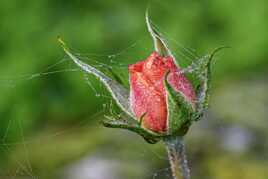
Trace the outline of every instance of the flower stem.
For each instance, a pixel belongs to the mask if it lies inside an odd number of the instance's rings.
[[[186,155],[182,137],[170,137],[164,140],[166,147],[169,159],[171,170],[172,174],[174,179],[190,179],[190,169],[189,169],[186,157]]]

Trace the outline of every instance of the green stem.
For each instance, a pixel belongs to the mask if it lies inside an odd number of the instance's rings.
[[[174,179],[190,179],[190,170],[187,162],[185,150],[182,137],[170,137],[164,140],[166,147],[169,159],[171,170],[172,174]]]

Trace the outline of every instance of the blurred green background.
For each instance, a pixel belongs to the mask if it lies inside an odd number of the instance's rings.
[[[218,54],[213,69],[213,86],[210,107],[203,120],[194,124],[186,137],[186,146],[193,179],[268,179],[268,126],[267,122],[268,112],[268,80],[267,76],[268,54],[268,1],[264,0],[251,1],[247,0],[224,0],[220,1],[206,0],[202,1],[194,0],[153,0],[149,1],[139,0],[91,0],[87,1],[77,0],[1,0],[0,5],[0,178],[26,179],[30,178],[49,179],[163,179],[171,178],[169,174],[169,166],[164,146],[160,143],[155,145],[146,144],[141,137],[128,131],[104,128],[99,123],[105,113],[113,113],[112,103],[104,88],[94,77],[83,74],[64,54],[57,41],[58,34],[69,44],[74,52],[79,54],[85,62],[94,64],[100,67],[105,64],[114,68],[127,80],[127,65],[147,57],[153,49],[152,42],[146,28],[144,16],[149,5],[152,20],[159,30],[165,35],[179,62],[185,66],[196,58],[194,54],[201,56],[222,45],[228,45],[233,47]]]

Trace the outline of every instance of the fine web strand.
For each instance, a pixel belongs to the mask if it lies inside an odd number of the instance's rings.
[[[24,131],[21,119],[17,122],[20,138],[16,141],[8,141],[11,126],[14,121],[11,121],[14,119],[9,119],[7,123],[6,128],[1,138],[1,144],[0,142],[1,150],[8,156],[16,147],[22,148],[23,152],[21,157],[12,157],[12,162],[16,165],[9,171],[2,171],[5,173],[0,173],[0,175],[4,176],[8,176],[10,178],[15,178],[23,176],[27,176],[30,178],[37,178],[37,174],[34,170],[31,164],[30,157],[31,153],[29,150],[29,146],[36,143],[40,142],[38,138],[29,138],[25,139]],[[40,80],[45,77],[64,73],[77,72],[81,73],[81,70],[79,68],[72,64],[71,60],[65,56],[66,57],[61,57],[58,61],[50,65],[36,73],[24,74],[19,74],[15,73],[11,75],[1,75],[0,80],[0,88],[17,88],[19,85],[23,87],[27,87],[29,80]],[[107,68],[108,65],[106,63],[102,63],[97,60],[94,60],[94,56],[99,58],[104,57],[109,60],[108,62],[112,64],[116,64],[118,67],[127,69],[127,64],[118,63],[117,58],[118,56],[128,52],[129,49],[134,47],[137,42],[135,42],[129,47],[121,51],[114,54],[108,55],[101,55],[85,56],[81,57],[86,60],[88,63],[92,63],[101,68]],[[111,114],[117,117],[121,115],[117,113],[113,110],[113,105],[112,98],[104,94],[100,94],[97,90],[99,88],[103,88],[101,91],[105,88],[97,82],[97,86],[101,86],[96,89],[96,84],[93,85],[90,78],[84,74],[85,81],[93,92],[99,97],[103,97],[109,99],[106,103],[109,105],[103,105],[103,109],[96,113],[93,117],[93,119],[95,115],[102,115],[105,111],[109,110]],[[61,130],[50,135],[45,136],[42,140],[49,140],[54,137],[68,133],[72,130],[82,127],[86,125],[90,126],[90,122],[85,119],[83,121],[79,121],[78,123],[67,129]],[[65,66],[68,65],[68,68]]]
[[[25,168],[27,169],[28,173],[29,174],[31,178],[35,178],[34,175],[33,171],[29,158],[29,149],[28,151],[27,145],[25,141],[24,133],[21,121],[22,120],[18,119],[19,129],[21,137],[21,138],[23,145],[23,150],[25,157],[26,162],[26,166]]]
[[[1,88],[6,87],[11,87],[13,88],[20,84],[30,81],[30,80],[39,79],[46,76],[53,75],[61,73],[72,72],[77,72],[79,71],[78,68],[61,69],[53,70],[52,69],[58,66],[63,64],[63,62],[67,62],[67,59],[63,58],[62,57],[59,61],[51,65],[50,65],[39,72],[35,73],[27,74],[16,74],[11,76],[7,76],[1,75],[0,80],[0,86]]]
[[[12,159],[17,165],[16,169],[14,172],[8,171],[7,172],[8,175],[12,178],[17,178],[17,176],[27,175],[28,176],[33,179],[36,178],[31,165],[29,158],[29,151],[26,144],[23,130],[21,120],[17,121],[18,127],[19,128],[18,130],[20,134],[21,142],[22,140],[21,145],[23,145],[23,152],[25,156],[24,157],[23,161],[21,161],[13,157]],[[10,129],[11,123],[14,122],[11,118],[8,122],[8,124],[3,136],[1,140],[2,142],[1,147],[3,152],[7,154],[7,153],[12,152],[12,150],[9,145],[6,141],[8,136],[8,133]],[[6,174],[6,173],[3,173],[4,177]]]
[[[65,73],[81,73],[81,81],[88,85],[91,90],[95,95],[97,97],[106,99],[98,115],[101,115],[106,112],[118,119],[123,115],[114,109],[114,105],[115,105],[111,97],[107,95],[103,92],[105,87],[99,83],[92,83],[92,75],[85,74],[80,72],[82,70],[72,64],[71,60],[65,56],[59,59],[58,61],[48,66],[42,70],[36,73],[19,75],[15,74],[5,77],[2,76],[0,79],[0,87],[6,87],[8,88],[12,86],[5,86],[5,82],[11,82],[13,88],[17,86],[17,85],[22,84],[27,88],[27,82],[31,80],[43,80],[40,78],[46,78],[44,77]],[[15,178],[21,170],[25,173],[31,178],[35,178],[37,174],[34,170],[31,164],[30,157],[31,153],[29,150],[29,145],[39,142],[38,139],[29,139],[25,140],[24,132],[22,126],[21,121],[19,122],[20,128],[20,141],[16,142],[7,142],[8,135],[9,131],[12,121],[9,119],[6,130],[2,138],[2,142],[1,146],[3,146],[7,152],[11,151],[11,147],[22,146],[24,155],[25,161],[19,161],[20,159],[16,161],[17,165],[16,171],[12,172],[11,176]],[[105,70],[110,64],[127,71],[127,66],[129,63],[122,60],[119,58],[129,55],[131,49],[135,48],[139,43],[143,42],[142,40],[138,40],[130,45],[130,46],[118,52],[111,54],[100,54],[88,53],[84,54],[80,53],[73,53],[76,55],[82,60],[89,64],[93,64],[94,66],[99,68]],[[144,156],[151,152],[157,159],[162,161],[166,163],[167,167],[155,171],[152,175],[152,171],[147,171],[150,173],[150,177],[157,179],[157,178],[161,178],[162,174],[167,175],[169,174],[168,160],[165,153],[159,153],[155,151],[147,146],[142,146],[143,152],[136,153]],[[80,121],[67,129],[61,130],[52,134],[48,135],[41,140],[48,140],[51,138],[68,133],[73,130],[86,125],[90,125],[90,122],[85,119],[82,122]],[[193,60],[193,56],[184,49],[180,47],[180,50],[176,53],[183,54],[185,59],[189,60]],[[103,61],[102,63],[100,59]]]
[[[168,37],[167,33],[157,25],[151,20],[150,20],[152,24],[155,28],[155,32],[156,30],[159,34],[163,34],[165,38],[166,38],[169,43],[168,44],[172,41],[176,48],[177,49],[171,52],[177,55],[175,56],[180,56],[184,59],[182,60],[187,60],[189,62],[194,62],[192,61],[201,58],[196,54],[196,50],[195,50],[192,48],[187,47],[183,45],[177,40],[173,39],[175,38]],[[160,29],[162,30],[157,30]]]

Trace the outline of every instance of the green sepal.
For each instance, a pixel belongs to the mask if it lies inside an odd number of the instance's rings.
[[[167,135],[164,135],[158,134],[152,131],[150,131],[142,127],[141,126],[139,121],[132,119],[122,120],[124,119],[113,119],[113,118],[109,116],[105,116],[106,118],[106,119],[101,121],[104,126],[106,127],[113,128],[117,128],[126,129],[136,133],[143,137],[148,143],[153,144],[157,143],[159,141],[164,137]]]
[[[139,120],[139,124],[142,128],[143,121],[146,114],[146,112],[142,114]]]
[[[204,111],[208,108],[209,104],[210,91],[211,87],[211,65],[213,58],[217,52],[218,52],[223,49],[228,48],[230,48],[226,46],[222,46],[224,47],[215,48],[217,49],[213,50],[211,54],[205,56],[198,60],[198,61],[192,68],[194,73],[198,76],[200,83],[197,89],[197,95],[196,112],[193,114],[192,119],[195,121],[199,120],[203,115]]]
[[[110,74],[112,75],[113,79],[117,81],[117,82],[123,86],[125,85],[124,81],[121,76],[120,78],[120,74],[119,76],[115,71],[116,70],[114,70],[109,66],[107,67],[105,67]]]
[[[75,64],[79,66],[82,70],[88,73],[92,74],[98,78],[105,86],[111,94],[113,98],[121,109],[129,115],[129,116],[134,117],[134,115],[131,110],[129,102],[129,91],[119,83],[106,75],[105,74],[94,67],[81,61],[80,59],[70,52],[69,48],[67,46],[64,41],[60,38],[57,38],[66,54],[72,59]]]
[[[171,52],[168,47],[166,42],[165,41],[165,40],[160,33],[156,30],[152,24],[150,18],[149,20],[148,9],[146,12],[146,17],[145,15],[147,28],[149,32],[153,39],[154,45],[154,49],[162,56],[172,56]]]
[[[192,103],[186,99],[186,98],[183,93],[175,91],[169,83],[168,84],[167,78],[169,73],[166,73],[164,83],[167,94],[167,101],[168,117],[167,124],[168,134],[171,135],[178,135],[182,136],[185,135],[188,130],[188,129],[192,122],[191,117],[194,112],[194,108]]]

